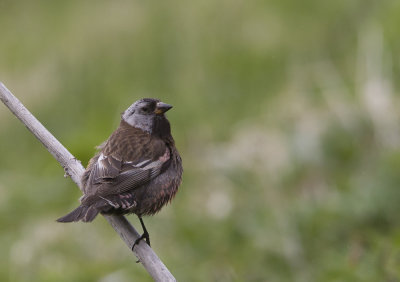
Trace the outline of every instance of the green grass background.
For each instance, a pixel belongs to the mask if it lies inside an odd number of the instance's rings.
[[[153,248],[179,281],[400,281],[400,99],[399,92],[400,2],[387,0],[290,1],[286,0],[120,1],[0,1],[0,79],[67,148],[85,165],[95,151],[94,146],[103,142],[118,125],[120,113],[136,100],[143,97],[157,97],[175,107],[167,114],[185,166],[184,180],[176,199],[156,216],[144,219],[151,235]],[[70,179],[63,178],[63,169],[4,106],[0,106],[0,281],[152,281],[148,275],[106,221],[100,217],[91,224],[59,224],[54,220],[76,206],[80,193]],[[140,225],[135,216],[129,216],[130,221],[140,230]]]

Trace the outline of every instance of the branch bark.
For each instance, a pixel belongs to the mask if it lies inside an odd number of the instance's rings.
[[[81,163],[35,118],[21,102],[0,82],[0,99],[9,109],[28,129],[46,148],[62,166],[67,176],[70,176],[72,179],[82,191],[82,187],[80,179],[84,171],[84,168]],[[155,281],[177,281],[150,247],[143,241],[134,248],[133,252],[145,268]],[[124,216],[108,215],[104,215],[105,218],[120,236],[130,249],[136,240],[140,235]]]

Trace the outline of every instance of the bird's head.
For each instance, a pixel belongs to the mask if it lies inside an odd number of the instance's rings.
[[[122,119],[129,124],[134,127],[139,128],[153,134],[154,127],[158,127],[158,123],[168,122],[165,117],[164,113],[173,107],[171,105],[164,103],[157,99],[149,98],[144,98],[137,101],[130,106],[122,115]]]

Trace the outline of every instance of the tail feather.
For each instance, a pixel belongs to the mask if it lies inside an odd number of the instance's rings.
[[[56,220],[59,222],[74,222],[82,220],[84,222],[91,222],[96,217],[99,212],[99,210],[92,206],[82,206],[82,205],[77,208],[71,212],[64,216]]]
[[[86,222],[90,222],[94,220],[94,218],[98,215],[99,211],[98,209],[92,206],[90,206],[85,214],[85,215],[82,220],[82,221]]]

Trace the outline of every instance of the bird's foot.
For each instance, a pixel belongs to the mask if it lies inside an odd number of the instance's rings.
[[[144,232],[146,233],[143,233],[140,237],[136,239],[131,249],[133,251],[135,246],[139,244],[141,240],[145,239],[146,243],[150,246],[150,240],[148,232]],[[140,261],[140,259],[135,262],[137,263],[141,262]]]
[[[143,233],[140,237],[136,239],[131,249],[132,249],[133,252],[134,247],[140,243],[144,238],[146,242],[149,246],[151,246],[150,243],[150,239],[149,234],[147,231]]]
[[[147,230],[141,217],[139,215],[139,219],[142,226],[144,232],[140,237],[136,239],[131,249],[133,251],[135,246],[140,243],[141,240],[145,239],[146,242],[149,246],[150,248],[150,239],[149,234]],[[139,260],[135,262],[138,263],[141,261]]]

